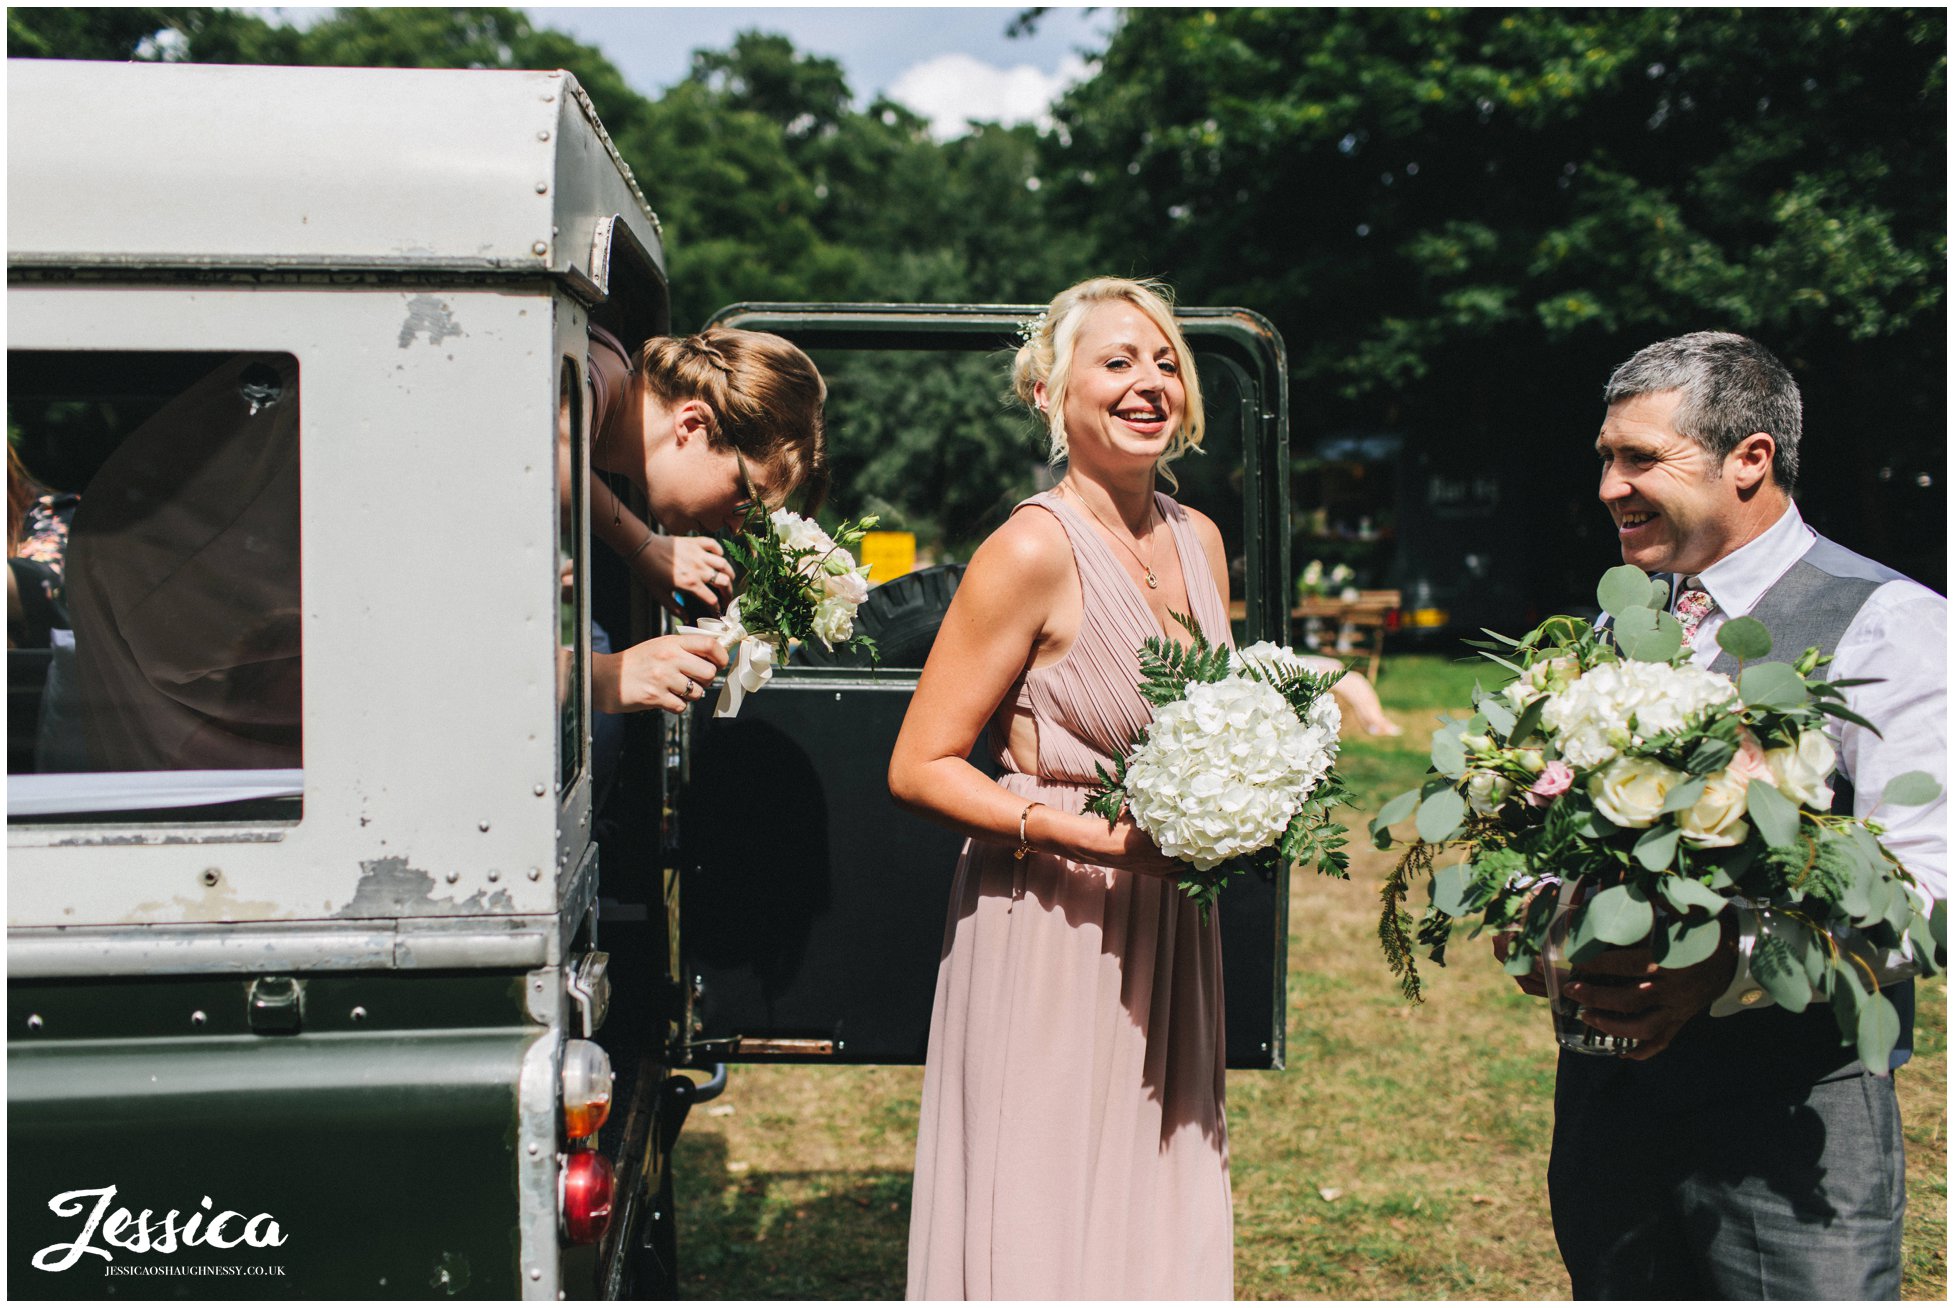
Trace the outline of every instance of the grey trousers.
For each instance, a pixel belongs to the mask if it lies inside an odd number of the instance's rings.
[[[1903,1143],[1893,1081],[1853,1068],[1804,1088],[1753,1097],[1710,1085],[1679,1100],[1651,1104],[1619,1062],[1564,1053],[1557,1087],[1555,1135],[1548,1183],[1556,1235],[1577,1299],[1898,1299],[1900,1288],[1901,1221],[1905,1203]]]

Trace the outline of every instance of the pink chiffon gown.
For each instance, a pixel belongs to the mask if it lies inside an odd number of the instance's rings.
[[[957,865],[927,1049],[908,1253],[908,1297],[940,1299],[1223,1299],[1233,1292],[1233,1233],[1224,1101],[1223,999],[1218,917],[1204,923],[1171,881],[1035,853],[1018,862],[1011,846],[972,840]],[[1069,504],[1047,492],[1024,502],[1054,514],[1070,536],[1084,600],[1078,639],[1058,664],[1028,670],[993,722],[989,738],[1011,793],[1077,814],[1101,764],[1124,752],[1152,710],[1139,693],[1138,648],[1161,628],[1107,542]],[[1180,559],[1194,616],[1209,641],[1229,641],[1229,622],[1191,522],[1173,499],[1155,495]],[[1003,742],[1013,703],[1031,711],[1039,728],[1035,774],[1018,771]]]

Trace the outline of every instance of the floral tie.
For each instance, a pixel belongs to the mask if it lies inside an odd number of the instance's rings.
[[[1704,618],[1716,608],[1715,602],[1708,592],[1695,586],[1691,586],[1681,591],[1675,604],[1674,613],[1681,625],[1686,646],[1694,649],[1696,635]],[[1696,581],[1694,577],[1687,581]]]

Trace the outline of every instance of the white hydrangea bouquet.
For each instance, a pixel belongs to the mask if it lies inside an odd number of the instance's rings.
[[[1667,588],[1629,565],[1606,573],[1596,596],[1614,622],[1608,631],[1566,616],[1550,618],[1520,641],[1498,635],[1477,647],[1514,677],[1498,691],[1475,690],[1472,717],[1445,723],[1433,737],[1431,778],[1385,804],[1370,826],[1378,848],[1392,847],[1391,825],[1414,818],[1417,834],[1385,885],[1380,940],[1408,998],[1423,997],[1414,962],[1412,920],[1402,907],[1414,879],[1429,879],[1432,901],[1414,934],[1441,966],[1453,922],[1466,917],[1507,936],[1506,971],[1524,976],[1539,963],[1556,915],[1556,953],[1574,966],[1613,946],[1647,945],[1658,966],[1680,968],[1706,960],[1722,942],[1719,914],[1729,903],[1777,910],[1772,929],[1755,947],[1752,974],[1789,1011],[1828,1001],[1844,1037],[1870,1069],[1884,1070],[1901,1025],[1864,958],[1873,951],[1909,951],[1923,972],[1935,970],[1945,946],[1944,909],[1929,914],[1912,878],[1879,841],[1880,823],[1830,812],[1835,751],[1825,732],[1827,716],[1870,726],[1843,704],[1843,686],[1813,676],[1829,659],[1811,648],[1793,663],[1763,662],[1772,641],[1762,622],[1743,616],[1722,623],[1715,639],[1739,663],[1737,679],[1689,665],[1676,619],[1663,611]],[[1940,792],[1937,781],[1918,771],[1897,777],[1887,786],[1882,805],[1926,804]],[[1463,856],[1435,869],[1447,850]]]
[[[869,565],[858,564],[852,550],[879,521],[874,515],[841,524],[832,537],[813,520],[783,509],[768,513],[756,504],[739,534],[726,543],[727,556],[744,572],[743,588],[724,616],[679,629],[713,635],[734,657],[714,711],[717,717],[735,716],[744,697],[767,683],[776,659],[784,658],[792,642],[816,639],[829,649],[846,644],[875,655],[874,640],[854,634],[855,614],[868,593]]]
[[[1289,649],[1264,641],[1237,652],[1207,643],[1189,618],[1175,615],[1195,638],[1191,648],[1163,638],[1148,639],[1140,652],[1143,696],[1155,707],[1155,717],[1111,771],[1099,766],[1100,785],[1086,796],[1086,808],[1114,824],[1125,811],[1167,856],[1192,866],[1177,884],[1207,915],[1230,876],[1247,869],[1273,873],[1293,863],[1313,861],[1322,872],[1347,876],[1346,828],[1330,819],[1335,805],[1351,798],[1334,771],[1341,716],[1329,689],[1342,673],[1312,674]]]

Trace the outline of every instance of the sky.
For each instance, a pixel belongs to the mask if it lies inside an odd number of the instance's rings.
[[[862,105],[880,92],[930,118],[935,135],[945,138],[961,133],[966,119],[1042,122],[1055,95],[1088,71],[1079,51],[1102,49],[1115,17],[1113,9],[1053,9],[1040,19],[1032,35],[1011,39],[1004,34],[1022,6],[983,8],[919,7],[526,7],[536,25],[556,28],[604,52],[637,91],[654,96],[685,76],[694,48],[726,48],[738,32],[755,28],[788,36],[798,50],[837,59]]]
[[[1102,50],[1117,16],[1113,7],[1048,9],[1028,36],[1008,37],[1005,30],[1025,7],[851,7],[808,5],[789,7],[525,6],[533,24],[558,29],[603,52],[637,91],[653,98],[684,77],[695,48],[727,49],[738,32],[754,29],[783,34],[802,52],[834,58],[841,64],[860,108],[882,93],[927,117],[939,140],[962,134],[968,120],[1047,123],[1049,107],[1059,93],[1088,72],[1082,54]],[[331,11],[325,7],[255,7],[266,18],[305,27]]]

